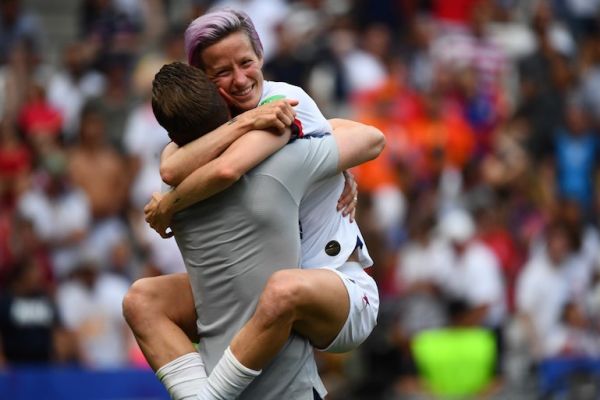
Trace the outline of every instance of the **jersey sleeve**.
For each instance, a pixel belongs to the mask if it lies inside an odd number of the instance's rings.
[[[337,168],[339,157],[337,143],[332,135],[328,135],[321,138],[315,138],[307,139],[310,145],[308,155],[302,168],[305,172],[306,185],[308,186],[320,180],[331,176],[337,173]]]
[[[284,98],[295,99],[299,101],[298,105],[294,107],[296,114],[293,131],[295,137],[319,137],[332,132],[331,126],[327,120],[323,115],[315,102],[302,88],[285,83],[279,82],[267,82],[268,86],[268,91],[267,96],[261,101],[261,105]]]
[[[293,197],[298,206],[304,194],[313,183],[336,174],[339,156],[336,142],[332,135],[328,135],[321,138],[308,138],[296,141],[285,146],[263,163],[248,173],[253,174],[266,175],[280,182]]]

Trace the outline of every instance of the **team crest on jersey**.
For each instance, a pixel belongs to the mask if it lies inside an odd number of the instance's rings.
[[[368,298],[366,294],[364,292],[363,295],[362,299],[365,306],[365,307],[370,306],[370,303]]]
[[[338,241],[332,240],[326,244],[325,249],[324,249],[326,254],[330,256],[336,256],[340,253],[341,249],[341,245]]]

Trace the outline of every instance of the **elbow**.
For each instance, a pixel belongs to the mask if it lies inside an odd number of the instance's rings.
[[[180,182],[174,169],[167,165],[161,165],[160,168],[160,174],[162,181],[166,184],[170,186],[177,186]]]
[[[378,129],[374,128],[373,133],[373,139],[371,147],[370,145],[371,160],[377,158],[385,148],[386,142],[385,135]]]
[[[230,166],[220,166],[217,171],[217,177],[220,182],[225,185],[230,185],[236,182],[240,179],[243,174],[242,172],[235,168]]]

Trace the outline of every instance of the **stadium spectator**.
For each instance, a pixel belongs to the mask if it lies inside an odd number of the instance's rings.
[[[2,0],[0,3],[0,65],[6,64],[9,55],[18,44],[23,41],[29,41],[35,53],[41,50],[43,30],[42,30],[38,15],[22,8],[23,4],[22,0]]]
[[[31,172],[33,158],[31,151],[23,140],[18,135],[16,126],[7,119],[0,120],[0,208],[13,209],[17,196],[23,189]]]
[[[56,277],[62,278],[75,262],[79,250],[79,246],[83,244],[91,228],[91,215],[90,204],[86,195],[83,191],[71,185],[67,173],[67,162],[66,155],[60,150],[46,156],[40,160],[41,168],[37,170],[31,187],[20,197],[17,208],[20,215],[30,220],[36,233],[51,252],[53,272]]]
[[[106,125],[106,132],[109,144],[121,153],[125,152],[124,148],[123,137],[127,120],[132,109],[136,101],[135,92],[131,90],[132,88],[130,73],[132,57],[126,54],[109,54],[103,58],[102,72],[106,78],[106,87],[97,97],[93,97],[88,100],[84,108],[88,106],[98,111],[101,115]]]
[[[74,142],[79,131],[80,115],[87,99],[100,95],[104,90],[106,78],[99,72],[90,69],[94,50],[84,42],[74,42],[63,48],[62,64],[56,73],[49,79],[47,90],[49,101],[60,110],[63,117],[62,131],[66,142]]]
[[[416,215],[409,219],[409,240],[401,247],[396,268],[396,282],[398,294],[397,304],[398,312],[398,324],[394,334],[394,340],[399,347],[399,353],[402,357],[402,363],[401,374],[415,378],[417,373],[410,349],[411,340],[421,331],[443,327],[449,323],[445,295],[445,289],[452,272],[448,261],[452,254],[451,248],[443,241],[434,234],[435,222],[433,215]]]
[[[124,208],[127,200],[128,185],[130,180],[126,161],[108,141],[106,133],[105,122],[99,112],[91,107],[82,110],[78,142],[70,149],[69,158],[69,172],[73,183],[84,190],[89,200],[92,217],[97,221],[118,217]]]
[[[104,270],[101,265],[102,260],[95,254],[95,250],[88,248],[81,248],[76,263],[69,272],[69,277],[59,285],[56,296],[61,317],[66,327],[74,331],[80,351],[82,364],[92,368],[112,368],[125,366],[128,362],[129,346],[131,345],[130,334],[121,315],[121,302],[130,284],[127,279]]]
[[[36,82],[45,82],[47,71],[47,66],[38,59],[31,46],[30,42],[24,40],[14,44],[8,56],[8,62],[0,67],[0,118],[11,120],[15,120],[27,98],[29,87]]]
[[[571,44],[572,40],[568,33],[556,29],[556,22],[553,16],[551,8],[544,2],[539,2],[532,19],[533,30],[536,37],[536,48],[535,52],[519,60],[516,66],[519,71],[519,92],[520,102],[519,106],[531,125],[532,133],[528,143],[529,151],[538,160],[551,152],[552,133],[555,126],[561,123],[563,114],[562,110],[566,101],[565,92],[568,88],[568,67],[565,59],[569,54],[570,45],[562,45],[563,41]],[[567,36],[564,40],[558,38]],[[564,35],[556,32],[566,33]]]
[[[18,117],[18,122],[20,130],[28,137],[29,141],[39,152],[46,142],[55,142],[61,132],[62,120],[62,116],[61,112],[50,104],[46,96],[45,88],[39,83],[33,81],[28,84],[26,99],[20,110]]]
[[[572,199],[576,201],[586,217],[592,214],[596,196],[595,183],[596,176],[599,170],[600,144],[596,132],[592,129],[589,112],[580,99],[574,98],[568,101],[564,110],[564,125],[558,128],[553,139],[553,164],[558,197]]]
[[[539,360],[550,355],[548,341],[558,327],[564,307],[570,299],[570,283],[566,278],[566,272],[569,267],[569,262],[576,246],[576,238],[566,225],[557,222],[548,226],[546,233],[546,246],[543,251],[533,252],[526,264],[517,285],[516,297],[517,315],[526,334],[528,346],[535,360]]]
[[[52,362],[66,361],[73,349],[69,350],[67,337],[68,333],[63,329],[57,307],[43,277],[42,267],[35,261],[35,257],[21,259],[11,271],[7,280],[7,288],[0,296],[0,368],[12,365],[35,364],[46,364]]]
[[[446,259],[450,266],[450,273],[446,290],[450,299],[449,308],[451,324],[461,326],[479,326],[492,330],[496,338],[497,352],[497,363],[496,372],[501,373],[503,354],[503,328],[507,315],[505,283],[503,279],[499,260],[489,247],[476,238],[477,228],[473,219],[467,211],[459,209],[453,209],[442,215],[439,224],[439,232],[442,238],[448,241],[452,248],[451,255]]]

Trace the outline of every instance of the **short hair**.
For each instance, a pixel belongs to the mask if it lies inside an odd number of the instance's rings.
[[[185,32],[185,47],[188,63],[199,68],[205,69],[202,59],[201,54],[203,50],[235,32],[242,32],[246,34],[250,40],[251,44],[256,55],[261,59],[263,55],[263,48],[260,39],[252,21],[248,15],[242,11],[226,8],[215,12],[211,12],[197,18],[191,22]]]
[[[229,119],[229,110],[225,101],[220,95],[216,86],[206,75],[202,70],[180,62],[174,62],[163,66],[155,76],[152,85],[152,108],[155,116],[160,125],[166,129],[172,141],[178,145],[182,146],[219,127]]]

